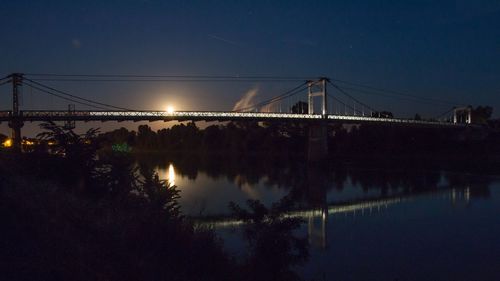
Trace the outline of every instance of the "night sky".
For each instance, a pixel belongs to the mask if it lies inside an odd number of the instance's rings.
[[[432,97],[463,104],[494,106],[496,118],[500,115],[500,1],[131,1],[0,1],[0,75],[4,76],[12,72],[78,74],[207,75],[325,76],[423,97]],[[46,84],[80,96],[135,109],[163,109],[170,104],[181,110],[229,110],[248,90],[257,89],[256,100],[271,97],[297,85],[293,83],[159,83],[66,83],[48,81]],[[409,100],[351,93],[359,99],[373,106],[394,112],[397,117],[410,117],[417,113],[430,117],[446,111],[451,105],[417,102]],[[48,108],[64,109],[67,102],[59,102],[42,94],[25,89],[23,95],[23,109]],[[3,85],[0,89],[2,110],[10,109],[9,87]],[[6,125],[2,123],[0,132],[6,133]]]

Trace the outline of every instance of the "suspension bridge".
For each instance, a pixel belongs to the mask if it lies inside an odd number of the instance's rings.
[[[398,118],[393,118],[391,114],[383,111],[377,110],[356,98],[330,79],[326,77],[309,79],[282,77],[270,77],[275,81],[301,81],[299,85],[281,94],[260,102],[241,108],[229,111],[181,111],[137,110],[104,103],[75,95],[47,85],[41,82],[50,81],[77,82],[82,81],[111,82],[138,81],[142,82],[163,81],[240,81],[269,80],[269,77],[211,76],[161,76],[95,75],[28,74],[14,73],[0,79],[0,85],[12,85],[12,106],[10,110],[0,111],[0,122],[7,122],[12,130],[13,147],[20,148],[21,142],[21,129],[25,122],[54,122],[63,121],[67,127],[74,128],[76,121],[189,121],[296,121],[309,123],[310,129],[310,147],[326,147],[326,124],[330,123],[383,124],[393,124],[405,126],[462,127],[472,124],[471,107],[456,107],[444,113],[451,115],[444,119],[421,120]],[[57,110],[20,110],[20,92],[23,87],[28,87],[36,91],[71,103],[67,109]],[[75,110],[75,103],[90,109],[88,110]],[[324,155],[324,149],[315,149],[312,154]],[[329,86],[339,95],[332,95],[329,90]]]

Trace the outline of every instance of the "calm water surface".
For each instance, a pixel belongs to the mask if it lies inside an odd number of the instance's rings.
[[[258,199],[268,205],[292,193],[296,195],[304,222],[298,234],[308,237],[311,246],[309,261],[302,267],[297,269],[305,279],[324,280],[500,280],[500,177],[467,171],[445,171],[438,169],[416,169],[411,167],[383,168],[379,169],[356,167],[309,168],[305,165],[284,165],[276,168],[272,163],[252,164],[238,162],[222,165],[219,160],[191,161],[164,160],[153,162],[161,178],[177,185],[181,192],[180,204],[184,213],[192,216],[209,215],[227,215],[229,200],[244,205],[247,199]],[[226,249],[238,255],[243,254],[244,244],[238,227],[229,223],[215,225],[217,231],[225,241]]]

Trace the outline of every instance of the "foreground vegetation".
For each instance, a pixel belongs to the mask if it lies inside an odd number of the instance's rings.
[[[248,249],[243,257],[234,257],[225,252],[221,241],[212,230],[198,227],[180,213],[177,200],[181,195],[177,189],[160,180],[151,167],[146,165],[136,166],[126,153],[119,152],[97,157],[98,143],[96,129],[81,135],[49,123],[42,126],[46,131],[39,138],[56,142],[50,153],[44,148],[35,149],[30,153],[18,155],[4,150],[0,156],[0,217],[2,224],[0,248],[2,275],[8,280],[291,280],[299,279],[292,268],[304,262],[307,257],[307,246],[305,240],[294,236],[292,231],[300,225],[300,220],[279,217],[279,212],[291,203],[285,199],[268,209],[256,201],[249,201],[248,210],[232,203],[231,208],[236,217],[246,220],[245,233]]]

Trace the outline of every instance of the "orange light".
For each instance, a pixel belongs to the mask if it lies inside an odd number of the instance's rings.
[[[12,139],[9,138],[7,139],[3,142],[3,146],[6,147],[11,147],[12,145]]]
[[[27,140],[23,140],[22,143],[23,145],[27,145],[30,146],[35,144],[35,142],[33,141]]]

